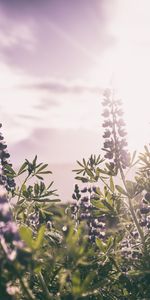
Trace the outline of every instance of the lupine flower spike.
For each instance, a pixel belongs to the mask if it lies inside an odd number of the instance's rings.
[[[15,182],[12,176],[8,176],[9,172],[9,166],[11,169],[12,165],[8,160],[10,157],[10,155],[7,150],[7,145],[3,142],[4,139],[1,133],[0,134],[0,185],[1,185],[6,188],[7,191],[13,191],[13,190],[15,187]],[[2,126],[2,124],[0,124],[0,129]]]
[[[127,134],[125,130],[125,123],[123,119],[122,118],[123,112],[121,108],[121,101],[119,100],[115,100],[113,97],[113,93],[109,89],[105,91],[103,100],[102,105],[104,106],[104,110],[102,114],[103,118],[104,116],[104,121],[102,125],[105,129],[103,137],[104,139],[104,147],[101,149],[106,152],[105,157],[106,158],[110,161],[109,168],[115,174],[117,174],[119,167],[119,166],[124,169],[129,166],[130,160],[130,155],[127,149],[126,150],[127,145],[126,136]]]

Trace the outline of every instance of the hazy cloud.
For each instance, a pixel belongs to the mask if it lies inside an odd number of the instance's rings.
[[[18,45],[19,46],[20,45],[27,50],[31,50],[34,48],[35,44],[35,39],[34,26],[34,22],[30,20],[27,21],[29,22],[24,22],[23,20],[18,22],[16,18],[11,18],[6,14],[4,12],[1,8],[1,0],[0,3],[0,46],[3,51],[8,48],[12,48]]]
[[[22,119],[31,120],[39,120],[39,117],[37,116],[31,115],[19,114],[15,116]]]
[[[115,42],[107,27],[108,17],[108,9],[106,9],[104,3],[109,3],[108,0],[103,0],[99,1],[95,0],[92,1],[88,0],[61,0],[38,0],[34,1],[26,0],[0,0],[0,36],[1,40],[0,49],[0,53],[2,53],[5,60],[9,65],[18,67],[30,74],[38,76],[42,74],[49,75],[76,77],[82,76],[82,72],[85,72],[87,65],[99,64],[100,56],[109,46]]]
[[[33,107],[36,109],[41,110],[45,110],[51,107],[56,107],[60,105],[58,104],[60,104],[58,100],[54,99],[41,99],[41,102]]]
[[[54,81],[55,80],[51,80],[43,82],[38,82],[27,84],[21,85],[20,88],[27,89],[31,89],[48,91],[54,93],[67,93],[80,94],[85,92],[96,93],[102,93],[103,91],[104,90],[97,86],[93,86],[87,85],[79,84],[68,82],[61,81],[59,78],[58,80]]]

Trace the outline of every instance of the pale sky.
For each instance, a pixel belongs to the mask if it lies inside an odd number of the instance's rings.
[[[3,132],[11,153],[12,160],[17,167],[25,158],[32,158],[36,153],[41,160],[50,163],[50,167],[57,165],[57,172],[56,181],[62,170],[62,165],[71,170],[82,157],[87,157],[92,153],[99,153],[102,146],[101,94],[104,88],[111,86],[116,89],[117,93],[124,103],[125,119],[127,123],[129,146],[131,150],[137,149],[142,151],[144,143],[149,144],[150,140],[150,123],[149,119],[150,95],[150,0],[144,0],[29,0],[0,0],[0,118],[3,125]],[[68,176],[62,185],[68,185],[69,177],[69,171]],[[59,166],[61,166],[61,171],[59,174]]]

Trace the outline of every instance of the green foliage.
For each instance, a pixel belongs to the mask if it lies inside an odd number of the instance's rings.
[[[14,170],[8,159],[10,155],[6,151],[6,145],[2,142],[3,138],[0,134],[0,156],[2,173],[0,179],[0,184],[7,189],[7,198],[3,196],[0,201],[0,296],[2,300],[85,300],[115,300],[119,299],[126,300],[145,300],[150,299],[150,167],[150,151],[148,147],[144,146],[144,150],[136,160],[136,152],[131,156],[127,149],[125,126],[122,116],[122,111],[119,100],[114,100],[110,92],[106,90],[103,101],[104,109],[103,115],[105,119],[103,125],[105,129],[103,137],[105,155],[91,155],[88,160],[83,158],[82,162],[77,161],[78,167],[74,171],[79,184],[76,183],[72,197],[73,201],[67,204],[61,203],[56,191],[53,187],[53,180],[46,187],[45,176],[51,176],[51,171],[48,170],[48,164],[38,163],[36,155],[32,162],[26,159],[18,171]],[[135,176],[131,179],[129,172],[136,167]]]

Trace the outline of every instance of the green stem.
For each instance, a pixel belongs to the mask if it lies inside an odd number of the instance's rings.
[[[46,284],[43,276],[41,272],[38,274],[38,276],[39,280],[44,293],[47,300],[52,300],[52,296],[49,291]]]
[[[134,209],[132,205],[132,199],[129,194],[128,191],[127,187],[126,182],[125,176],[121,165],[119,160],[118,163],[118,168],[120,172],[121,178],[125,188],[128,194],[128,200],[130,212],[133,220],[135,224],[140,237],[143,245],[145,249],[145,240],[143,231],[140,226],[136,215]],[[114,108],[114,104],[112,102],[112,107],[113,129],[113,133],[115,145],[116,150],[115,153],[115,159],[118,160],[117,156],[118,148],[118,144],[116,132],[116,124]]]
[[[32,294],[28,287],[26,285],[23,280],[19,275],[18,273],[18,276],[23,290],[27,296],[28,298],[26,299],[31,300],[35,300],[35,298]]]
[[[132,203],[132,199],[129,195],[128,197],[128,201],[131,215],[133,220],[135,224],[140,237],[143,245],[145,248],[145,240],[143,231],[140,226],[134,210]],[[124,173],[121,166],[119,165],[120,172],[122,180],[122,181],[127,192],[128,192],[128,191],[127,187]]]
[[[112,192],[113,195],[114,193],[114,192],[110,187],[101,176],[100,178],[101,180],[108,189],[111,193]]]
[[[144,247],[145,245],[145,240],[143,231],[140,226],[135,213],[134,209],[132,205],[132,201],[131,200],[133,199],[129,198],[128,197],[129,202],[129,206],[132,217],[136,226],[142,242]]]
[[[23,182],[21,186],[18,198],[18,202],[20,199],[21,195],[23,186],[24,186],[30,176],[31,175],[28,175]]]

